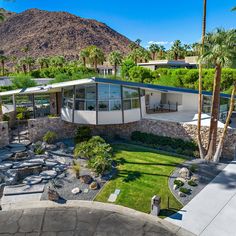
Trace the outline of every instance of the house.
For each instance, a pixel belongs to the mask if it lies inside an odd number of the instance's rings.
[[[42,117],[51,114],[61,115],[61,119],[69,123],[99,125],[122,124],[138,121],[144,119],[150,119],[195,124],[197,120],[196,114],[198,110],[198,91],[190,89],[172,87],[138,83],[102,78],[90,78],[53,84],[49,85],[3,92],[0,93],[3,105],[3,113],[14,113],[17,107],[26,107],[30,112],[32,118]],[[203,109],[204,115],[202,124],[208,126],[210,122],[209,116],[211,104],[211,92],[203,91]],[[227,114],[230,95],[226,94],[221,94],[220,118],[219,125],[222,127]]]
[[[151,61],[144,63],[138,63],[138,66],[143,66],[141,67],[152,69],[150,70],[155,70],[159,68],[174,68],[172,69],[180,68],[193,69],[197,68],[198,63],[197,62],[197,57],[187,57],[183,60],[159,60]]]

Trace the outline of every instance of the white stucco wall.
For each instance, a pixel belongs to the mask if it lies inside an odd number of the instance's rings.
[[[122,112],[121,110],[119,111],[102,111],[98,112],[98,124],[121,124],[123,122],[122,119]]]
[[[139,109],[125,110],[124,113],[124,122],[127,123],[137,121],[141,119],[140,109],[138,108]]]
[[[75,109],[74,116],[74,123],[83,124],[94,124],[95,126],[96,122],[96,111],[76,111]]]
[[[198,94],[191,94],[183,93],[183,98],[182,103],[183,107],[183,111],[197,111],[198,109]]]
[[[154,108],[156,106],[160,103],[161,99],[161,93],[159,92],[146,92],[147,95],[149,95],[149,103],[150,109]]]
[[[141,97],[141,106],[142,116],[144,117],[146,114],[146,107],[145,96]]]
[[[62,108],[61,111],[61,119],[65,121],[72,122],[72,116],[73,114],[72,109],[66,108]]]
[[[164,103],[168,103],[169,100],[170,104],[176,104],[176,102],[180,105],[182,105],[182,99],[183,95],[181,94],[167,93],[166,96],[166,102]]]

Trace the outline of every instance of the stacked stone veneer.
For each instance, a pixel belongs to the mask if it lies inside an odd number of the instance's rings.
[[[0,148],[5,146],[9,144],[9,135],[8,126],[8,122],[0,122]]]
[[[99,126],[90,125],[91,128],[94,135],[99,135],[112,138],[117,135],[120,137],[128,139],[133,131],[138,131],[176,138],[180,138],[186,140],[197,140],[197,125],[184,124],[173,122],[154,120],[143,119],[143,120],[136,122],[126,124],[112,125],[97,125]],[[28,121],[29,129],[29,137],[32,142],[42,139],[43,135],[49,130],[57,132],[58,138],[67,138],[74,137],[76,130],[80,125],[66,122],[63,121],[59,118],[42,118],[38,119],[33,119]],[[227,138],[224,145],[223,154],[224,157],[234,158],[236,141],[236,130],[229,129]],[[207,136],[209,127],[202,127],[202,138],[204,146],[206,147],[208,138]],[[222,133],[223,129],[218,129],[218,137],[220,137]]]

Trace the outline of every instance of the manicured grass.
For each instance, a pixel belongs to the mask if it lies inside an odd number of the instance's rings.
[[[159,153],[153,149],[130,144],[115,144],[113,146],[115,153],[114,159],[119,163],[118,168],[118,173],[112,180],[108,182],[96,198],[95,201],[107,202],[109,195],[119,188],[121,192],[116,201],[116,204],[122,205],[140,211],[148,213],[150,212],[150,206],[151,198],[155,195],[159,195],[162,199],[161,208],[163,209],[161,212],[161,216],[166,216],[181,208],[182,206],[175,198],[170,191],[168,185],[168,177],[177,165],[185,161],[184,158],[177,157]],[[167,200],[169,196],[171,209],[167,210]]]

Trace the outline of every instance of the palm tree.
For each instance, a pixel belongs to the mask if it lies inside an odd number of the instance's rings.
[[[99,70],[97,68],[99,63],[102,64],[105,60],[105,56],[102,50],[96,46],[90,46],[89,49],[89,58],[92,63],[94,66],[95,71]]]
[[[25,64],[26,62],[28,72],[31,72],[32,66],[34,65],[35,61],[35,59],[31,57],[26,57],[25,60]]]
[[[144,62],[149,62],[147,61],[151,60],[152,57],[151,56],[150,52],[147,50],[143,48],[139,49],[141,50],[140,57],[141,60],[144,60]]]
[[[170,50],[172,51],[174,55],[174,59],[177,60],[179,59],[181,52],[182,54],[183,48],[181,44],[181,41],[180,40],[176,40],[176,42],[175,40]]]
[[[199,85],[198,104],[198,114],[197,133],[198,145],[200,157],[202,159],[204,159],[204,151],[202,143],[201,134],[201,123],[202,105],[202,98],[203,100],[202,91],[202,79],[203,67],[201,61],[199,63]],[[203,56],[204,52],[205,39],[206,31],[206,23],[207,5],[207,0],[203,0],[203,10],[202,29],[202,33],[201,46],[201,50],[200,55]],[[195,45],[196,47],[196,44]]]
[[[149,51],[152,53],[152,59],[155,60],[156,56],[157,53],[160,52],[160,48],[158,44],[153,43],[153,45],[152,43],[149,47]]]
[[[82,58],[84,68],[85,66],[86,68],[86,61],[89,57],[89,50],[90,49],[86,48],[80,51],[80,58]]]
[[[164,49],[166,48],[162,45],[159,46],[160,59],[164,58],[163,57],[163,53],[164,54],[166,49]]]
[[[12,62],[13,66],[13,72],[17,71],[16,70],[17,57],[13,55],[13,56],[10,57],[10,61]]]
[[[2,8],[0,11],[0,23],[4,21],[5,19],[4,10]]]
[[[120,51],[114,51],[112,52],[111,52],[109,56],[109,60],[110,64],[114,66],[115,74],[115,78],[117,74],[117,66],[121,65],[122,63],[123,57]]]
[[[0,61],[2,73],[3,77],[5,74],[5,62],[7,59],[8,58],[4,55],[4,51],[2,50],[0,50]]]
[[[65,63],[65,59],[64,56],[55,56],[51,57],[47,60],[49,60],[49,64],[52,66],[57,67],[63,67],[64,63]]]
[[[236,84],[235,82],[231,95],[230,104],[230,108],[227,117],[224,127],[222,135],[222,137],[221,137],[214,156],[213,159],[214,162],[219,162],[220,157],[221,157],[224,141],[227,133],[228,127],[230,123],[231,117],[234,109],[235,103],[236,86]]]
[[[236,6],[232,8],[232,11],[236,11]]]
[[[40,57],[39,59],[38,57],[36,61],[37,63],[40,67],[41,71],[43,68],[48,68],[49,66],[49,58],[45,57]]]
[[[19,65],[20,65],[24,74],[27,74],[27,62],[25,58],[21,58],[19,61]]]
[[[215,72],[213,90],[212,102],[211,117],[211,121],[210,126],[208,143],[206,159],[208,160],[212,160],[214,155],[216,151],[217,133],[218,125],[218,120],[220,101],[220,91],[221,77],[222,69],[227,63],[235,58],[236,54],[235,46],[236,38],[236,30],[230,30],[226,31],[223,29],[217,29],[216,33],[211,33],[206,35],[205,52],[202,57],[202,62],[208,63],[212,63],[215,67]]]

